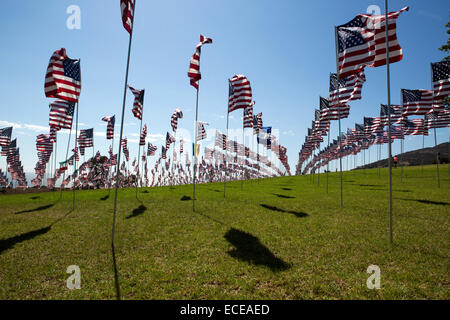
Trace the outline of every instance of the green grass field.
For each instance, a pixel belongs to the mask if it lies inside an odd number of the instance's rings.
[[[441,188],[437,189],[436,166],[426,166],[423,175],[419,166],[405,168],[402,183],[399,168],[393,170],[393,218],[394,244],[389,243],[388,178],[386,169],[382,170],[380,179],[377,169],[344,173],[344,208],[340,209],[339,190],[339,173],[329,174],[329,194],[326,193],[326,174],[321,174],[319,187],[316,174],[313,185],[311,176],[274,178],[257,181],[244,181],[242,191],[240,181],[227,184],[227,195],[224,200],[222,183],[197,185],[196,213],[191,210],[192,185],[141,189],[137,201],[134,188],[119,190],[115,251],[118,280],[122,299],[450,299],[450,183],[446,164],[440,168]],[[65,191],[60,202],[58,192],[0,195],[0,299],[116,299],[116,293],[111,244],[111,229],[114,192],[106,190],[76,191],[76,209],[72,211],[72,191]],[[81,270],[81,290],[69,290],[66,286],[68,265],[78,265]],[[369,275],[366,270],[373,263],[381,268],[381,290],[369,290],[365,284]]]

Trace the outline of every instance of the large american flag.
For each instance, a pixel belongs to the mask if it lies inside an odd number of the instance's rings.
[[[115,115],[112,116],[106,116],[102,118],[103,121],[107,121],[107,126],[106,139],[113,139],[114,137],[115,116]]]
[[[338,68],[340,77],[344,78],[360,72],[365,66],[376,67],[381,66],[386,64],[386,43],[385,34],[386,22],[385,15],[379,15],[359,14],[354,19],[347,23],[336,27],[338,47]],[[396,29],[396,20],[401,13],[410,8],[406,7],[398,11],[388,13],[389,39],[389,63],[399,62],[402,58],[402,50],[397,40]]]
[[[352,100],[356,100],[361,99],[361,95],[362,85],[366,80],[363,69],[357,73],[344,78],[340,78],[339,81],[336,73],[330,73],[329,96],[329,106],[333,106],[339,104],[345,104]]]
[[[53,144],[50,140],[50,135],[48,134],[38,134],[36,138],[36,145],[37,151],[40,151],[44,153],[49,154],[53,151]]]
[[[401,89],[401,94],[403,109],[403,116],[418,115],[424,115],[431,111],[433,99],[433,90],[428,90],[416,89],[418,90]]]
[[[78,138],[79,147],[82,149],[89,147],[93,147],[93,128],[89,129],[84,129],[80,130],[80,134]]]
[[[65,48],[61,48],[60,50],[55,51],[51,58],[47,69],[44,88],[46,97],[53,98],[57,98],[73,102],[77,102],[81,91],[81,84],[80,61],[71,59],[67,57]]]
[[[319,100],[321,116],[320,120],[337,120],[347,118],[349,115],[350,106],[348,105],[343,104],[335,105],[331,107],[329,105],[329,100],[325,98],[319,96]]]
[[[229,82],[229,92],[228,113],[238,109],[245,108],[251,105],[252,96],[252,92],[249,80],[243,75],[239,74],[234,76]]]
[[[425,129],[424,123],[424,119],[414,119],[412,120],[408,120],[405,122],[404,129],[404,135],[428,135],[428,131],[426,127]]]
[[[132,112],[134,116],[140,120],[142,120],[143,107],[144,101],[144,95],[145,91],[144,89],[140,90],[135,89],[132,87],[128,85],[129,88],[132,92],[135,98],[134,100]]]
[[[148,143],[147,156],[154,156],[155,154],[156,149],[157,151],[157,147],[152,144],[149,141]]]
[[[142,129],[142,131],[140,135],[139,146],[145,146],[145,141],[147,134],[147,127],[145,123]]]
[[[448,97],[450,93],[450,60],[444,60],[444,61],[433,63],[431,63],[432,76],[433,94],[434,104],[438,104],[438,105],[442,104],[442,100],[446,97]]]
[[[126,30],[131,34],[132,32],[134,16],[134,12],[135,0],[120,0],[121,13],[123,25]]]
[[[49,116],[49,126],[54,128],[58,130],[63,129],[71,129],[74,111],[75,106],[73,102],[62,100],[57,100],[49,104],[50,109]]]
[[[171,117],[171,126],[174,132],[176,132],[179,118],[183,118],[183,113],[180,109],[176,108]]]
[[[201,79],[200,66],[200,59],[201,49],[202,45],[208,43],[212,43],[212,39],[210,38],[205,37],[202,35],[200,35],[200,42],[197,44],[196,49],[192,57],[191,58],[189,67],[188,72],[188,76],[190,79],[190,83],[192,86],[198,90],[199,84],[199,80]]]
[[[243,128],[252,128],[253,126],[253,107],[255,103],[255,101],[253,101],[248,107],[244,108],[243,115]]]
[[[0,129],[0,146],[8,147],[10,145],[12,132],[13,127],[8,127]]]

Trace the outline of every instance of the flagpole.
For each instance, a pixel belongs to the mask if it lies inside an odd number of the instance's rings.
[[[337,94],[338,106],[337,104],[338,109],[339,133],[339,152],[340,174],[340,190],[341,200],[340,204],[342,209],[343,205],[343,192],[342,187],[343,189],[342,174],[342,152],[341,131],[341,120],[340,115],[339,96],[339,85]],[[335,43],[336,57],[337,77],[337,81],[341,80],[340,79],[339,67],[338,56],[339,53],[338,48],[338,37],[337,28],[335,25]]]
[[[117,162],[116,166],[116,179],[115,192],[113,214],[112,235],[111,242],[113,253],[114,265],[115,267],[114,245],[115,223],[116,214],[117,210],[117,198],[119,181],[120,165],[121,149],[122,151],[121,145],[123,134],[123,128],[125,111],[126,95],[127,91],[128,77],[130,57],[131,46],[132,40],[132,34],[134,23],[131,23],[131,27],[129,35],[129,42],[127,60],[125,80],[124,87],[123,101],[122,112],[120,133],[119,142],[119,149]],[[116,294],[118,299],[120,299],[120,293],[119,284],[117,280],[117,275],[115,272]],[[134,11],[135,13],[136,0],[135,0],[134,5]]]
[[[78,146],[77,144],[78,122],[78,116],[79,102],[77,102],[76,107],[76,122],[75,141],[75,154],[74,165],[73,184],[73,211],[75,208],[75,172],[77,172],[77,162],[76,155]]]
[[[439,167],[439,153],[437,147],[437,141],[436,128],[434,128],[435,147],[436,151],[436,164],[437,174],[438,188],[440,188],[440,184]]]
[[[328,195],[328,175],[329,171],[330,151],[330,136],[331,122],[330,120],[330,124],[328,130],[328,147],[327,154],[328,152],[327,159],[327,166],[326,183],[326,190]]]
[[[138,201],[138,176],[140,176],[139,168],[140,162],[140,150],[141,146],[140,145],[140,141],[142,133],[142,127],[143,111],[144,109],[142,105],[142,110],[140,122],[140,128],[138,138],[139,136],[138,143],[138,162],[137,167],[138,169],[135,176],[136,180],[135,182],[136,198]],[[144,144],[145,146],[145,142],[144,140]]]
[[[57,160],[56,162],[57,158],[57,131],[55,131],[55,147],[54,164],[53,175],[53,179],[55,176],[56,166]],[[55,179],[53,188],[56,189],[56,179]]]
[[[401,148],[400,155],[402,155],[404,151],[404,143],[403,145],[404,140],[400,139]],[[399,163],[401,170],[401,181],[402,183],[403,175],[403,166],[400,162],[400,156],[399,159]]]
[[[243,125],[242,129],[243,145],[243,158],[245,158],[245,141],[244,122]],[[243,190],[244,177],[244,173],[245,159],[244,160],[244,164],[242,166],[242,171],[241,186],[241,190]],[[244,120],[245,114],[243,117],[243,122]]]
[[[63,173],[63,178],[62,182],[64,182],[65,178],[65,174],[67,170],[68,172],[68,166],[67,161],[69,148],[70,146],[70,139],[71,137],[72,125],[70,129],[69,136],[67,145],[65,161],[65,166],[67,166],[67,168]],[[60,186],[60,200],[62,197],[62,186]]]
[[[226,195],[226,185],[227,173],[228,169],[227,167],[227,163],[228,147],[227,149],[228,143],[228,136],[229,130],[228,132],[229,124],[229,117],[228,106],[227,109],[227,119],[226,132],[227,132],[226,136],[225,153],[225,157],[224,161],[225,165],[224,187],[224,199]],[[257,145],[258,147],[258,144]]]
[[[385,31],[386,53],[386,66],[387,84],[388,120],[388,160],[389,182],[389,209],[390,231],[390,242],[393,243],[392,210],[392,172],[391,159],[392,155],[391,140],[391,124],[390,101],[390,74],[389,51],[389,39],[388,34],[389,28],[388,13],[388,0],[385,0]]]
[[[422,176],[423,174],[423,157],[424,141],[425,133],[424,131],[422,136],[423,136],[422,150],[421,157],[421,166]],[[424,126],[425,128],[425,123]]]
[[[194,159],[193,178],[193,211],[195,211],[195,186],[196,182],[197,162],[198,162],[197,155],[197,141],[198,121],[198,105],[199,85],[199,81],[197,85],[196,100],[196,114],[194,130],[194,142],[195,140],[194,149]]]

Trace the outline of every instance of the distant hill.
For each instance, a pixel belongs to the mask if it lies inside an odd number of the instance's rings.
[[[423,163],[424,165],[429,164],[436,164],[436,148],[440,155],[440,163],[448,163],[449,155],[449,142],[445,142],[440,144],[435,147],[425,148],[411,151],[400,154],[393,154],[392,156],[396,155],[399,159],[399,163],[404,166],[420,165]],[[386,167],[388,166],[388,162],[387,158],[366,165],[357,167],[356,169],[369,168]]]

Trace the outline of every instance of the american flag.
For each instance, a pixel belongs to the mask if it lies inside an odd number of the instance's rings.
[[[72,102],[59,99],[49,104],[50,109],[49,116],[49,126],[58,129],[56,130],[65,129],[71,129],[74,111],[75,104]]]
[[[380,117],[364,117],[364,127],[366,135],[369,134],[376,133],[374,132],[379,132],[383,131],[383,125],[381,122],[381,121]]]
[[[399,125],[396,126],[392,125],[391,128],[391,139],[404,139],[403,126]]]
[[[228,109],[228,113],[241,108],[246,108],[251,105],[252,96],[252,92],[249,80],[245,76],[240,74],[241,75],[235,75],[229,82],[229,96]]]
[[[403,107],[400,105],[390,105],[390,112],[391,124],[403,124],[405,120],[406,119],[404,114],[403,113]],[[381,121],[384,126],[388,125],[388,117],[389,119],[388,110],[388,106],[381,103],[380,108],[380,117]]]
[[[378,15],[360,14],[349,22],[336,28],[338,47],[338,68],[340,77],[344,78],[360,72],[367,65],[371,67],[378,67],[386,64],[386,47],[385,32],[386,24],[385,15]],[[399,62],[402,58],[402,50],[397,40],[396,29],[396,21],[401,13],[410,8],[406,7],[396,12],[392,12],[388,13],[389,37],[389,63]]]
[[[424,119],[415,119],[411,120],[407,120],[405,123],[404,130],[404,135],[428,135],[427,128],[425,128],[424,123]]]
[[[127,146],[127,139],[126,137],[122,139],[121,144],[124,155],[125,155],[126,161],[129,161],[129,152]]]
[[[197,141],[202,140],[207,138],[207,134],[204,126],[209,124],[206,122],[198,121],[197,124],[197,128],[196,133]]]
[[[223,134],[216,130],[215,141],[214,145],[222,149],[222,150],[226,150],[227,140],[227,138],[225,134]]]
[[[174,132],[176,132],[179,118],[183,118],[183,114],[181,110],[177,108],[176,108],[171,117],[171,125]]]
[[[84,129],[80,130],[80,134],[78,138],[79,146],[80,148],[85,149],[83,148],[93,147],[93,128],[89,129]]]
[[[147,134],[147,127],[145,123],[142,129],[142,131],[140,135],[139,146],[145,146],[145,141]]]
[[[15,149],[17,145],[17,139],[15,139],[11,141],[8,146],[2,146],[2,150],[0,154],[2,156],[6,156],[15,150]],[[1,139],[1,134],[0,137]]]
[[[46,97],[51,98],[57,98],[73,102],[77,102],[81,91],[81,85],[80,62],[79,60],[74,60],[67,57],[65,48],[61,48],[60,50],[55,51],[51,58],[47,69],[44,88]]]
[[[168,132],[167,131],[166,138],[166,147],[164,147],[168,150],[170,146],[170,144],[175,142],[176,141],[175,137]]]
[[[442,100],[450,94],[450,61],[445,59],[444,61],[433,63],[431,63],[432,76],[433,94],[434,104],[442,105]]]
[[[50,127],[50,142],[55,143],[57,138],[57,132],[56,128],[52,127]]]
[[[364,74],[364,69],[355,74],[350,75],[345,78],[340,78],[339,81],[336,73],[330,73],[329,96],[329,106],[333,106],[339,104],[345,104],[352,100],[356,100],[361,99],[361,94],[362,86],[366,79]]]
[[[428,90],[416,89],[418,90],[401,89],[401,93],[403,110],[403,116],[418,115],[424,115],[431,111],[433,99],[433,90]]]
[[[166,155],[166,151],[167,151],[165,147],[163,145],[162,148],[162,157],[161,155],[162,159],[166,159],[167,158]]]
[[[259,113],[253,116],[253,134],[257,134],[261,129],[263,125],[262,114],[262,112]]]
[[[143,107],[144,101],[144,95],[145,91],[144,89],[140,90],[135,89],[132,87],[128,85],[129,88],[132,92],[135,98],[134,100],[132,112],[134,116],[140,120],[142,120]]]
[[[180,139],[180,149],[179,153],[182,154],[183,152],[183,141],[184,143],[183,139]]]
[[[36,145],[37,151],[40,151],[44,153],[50,154],[53,150],[53,145],[51,141],[50,140],[50,135],[48,134],[38,134],[36,140]]]
[[[129,33],[131,36],[133,26],[134,14],[135,0],[120,0],[121,13],[123,25],[124,27]]]
[[[271,142],[270,138],[271,132],[272,127],[262,127],[257,136],[257,143],[260,144],[265,145],[269,150],[271,147]]]
[[[192,57],[191,58],[189,67],[188,72],[188,76],[190,79],[190,84],[195,88],[198,90],[199,84],[199,80],[201,79],[200,66],[200,60],[201,48],[203,44],[212,43],[212,39],[210,38],[205,37],[202,35],[200,35],[200,42],[197,44],[196,49]]]
[[[441,112],[431,112],[425,115],[425,124],[427,128],[441,128],[450,127],[450,111],[445,111]]]
[[[248,107],[244,108],[243,117],[243,128],[252,128],[253,126],[253,107],[255,103],[255,101],[253,101]]]
[[[157,151],[157,147],[152,144],[149,141],[148,144],[147,156],[154,156],[155,154],[156,149]]]
[[[335,105],[331,107],[329,105],[329,100],[325,98],[319,96],[319,100],[321,116],[320,120],[326,120],[328,121],[333,120],[337,120],[347,118],[349,115],[350,106],[341,104],[339,105]]]
[[[0,146],[8,147],[10,145],[12,132],[13,127],[8,127],[0,129]]]
[[[106,139],[113,139],[114,137],[115,118],[115,115],[111,116],[106,116],[102,118],[103,121],[107,121],[107,126]]]

